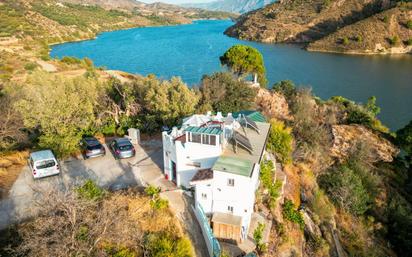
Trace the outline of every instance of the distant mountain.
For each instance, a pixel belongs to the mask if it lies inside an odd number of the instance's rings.
[[[263,7],[268,4],[275,2],[277,0],[218,0],[213,2],[205,3],[192,3],[184,4],[181,6],[188,7],[200,8],[204,9],[216,11],[222,11],[236,13],[244,13],[258,9]]]
[[[99,6],[107,10],[120,10],[157,20],[162,23],[168,20],[176,21],[176,23],[184,23],[194,19],[222,19],[235,18],[238,16],[228,12],[214,11],[196,8],[186,8],[181,6],[157,2],[149,4],[134,0],[55,0],[63,3],[67,3],[91,6]]]

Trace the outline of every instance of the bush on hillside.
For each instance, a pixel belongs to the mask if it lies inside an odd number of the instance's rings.
[[[166,256],[171,257],[189,257],[193,256],[193,249],[190,242],[188,238],[184,237],[180,238],[176,238],[171,235],[161,232],[159,233],[151,233],[147,234],[144,240],[144,247],[148,254],[153,257],[162,257]]]
[[[412,20],[408,20],[406,23],[406,26],[407,28],[412,30]]]
[[[275,154],[277,158],[281,163],[285,164],[291,162],[291,160],[293,137],[291,133],[292,129],[284,126],[286,125],[283,122],[272,119],[270,122],[271,126],[267,142],[267,150]]]
[[[288,80],[282,80],[284,81],[277,82],[277,83],[273,85],[272,90],[279,93],[283,94],[288,101],[290,101],[293,96],[295,96],[296,92],[296,87],[294,83],[292,81]]]
[[[351,169],[347,165],[343,165],[331,170],[319,178],[319,182],[321,187],[325,190],[333,202],[340,207],[346,210],[355,215],[363,215],[369,208],[370,202],[371,200],[367,191],[362,182],[361,178]]]
[[[296,210],[296,208],[291,200],[287,199],[283,205],[282,213],[284,218],[287,220],[288,220],[299,225],[300,229],[303,230],[305,225],[303,217],[300,211]]]

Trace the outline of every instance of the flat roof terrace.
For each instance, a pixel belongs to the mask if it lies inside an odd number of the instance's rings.
[[[251,177],[254,165],[254,164],[259,163],[264,150],[270,127],[270,123],[259,122],[255,122],[260,132],[259,134],[256,130],[246,127],[242,127],[237,131],[248,138],[252,147],[252,151],[251,152],[238,145],[237,148],[234,140],[230,140],[223,153],[219,158],[215,164],[212,169],[218,171],[227,172],[239,175]]]

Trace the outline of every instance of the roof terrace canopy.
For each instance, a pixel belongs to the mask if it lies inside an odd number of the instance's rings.
[[[186,127],[185,131],[197,134],[217,135],[218,135],[222,134],[222,130],[220,128],[212,127],[197,127],[191,126],[187,128]]]

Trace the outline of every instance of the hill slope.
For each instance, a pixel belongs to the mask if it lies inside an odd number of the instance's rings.
[[[308,0],[284,0],[277,3],[271,4],[262,9],[251,12],[244,15],[239,18],[237,24],[229,28],[225,33],[230,36],[237,37],[241,39],[272,43],[302,43],[307,44],[312,43],[318,40],[326,39],[318,44],[314,44],[309,48],[313,50],[338,51],[345,51],[347,49],[353,52],[366,53],[366,46],[370,47],[373,41],[377,41],[386,48],[388,44],[381,38],[385,38],[392,34],[392,38],[398,33],[401,40],[406,41],[408,40],[409,33],[404,23],[412,16],[410,5],[405,3],[396,5],[396,1],[386,0]],[[365,29],[364,45],[352,45],[353,49],[346,48],[336,47],[337,42],[332,40],[337,38],[340,34],[331,37],[327,40],[328,36],[345,28],[347,37],[351,36],[353,30],[360,29],[358,24],[371,24],[361,29]],[[375,24],[379,20],[376,15],[390,9],[394,9],[386,14],[392,16],[402,15],[392,21],[391,26],[387,26],[385,30],[387,32],[381,34],[374,30]],[[380,35],[375,37],[373,34]],[[367,33],[372,36],[366,36]],[[362,23],[363,19],[366,23]]]
[[[308,50],[315,51],[322,51],[366,54],[381,53],[412,53],[412,29],[407,26],[408,20],[412,19],[412,8],[406,6],[393,8],[356,23],[345,27],[332,34],[327,36],[308,45]]]
[[[218,11],[223,11],[235,13],[244,13],[258,9],[263,7],[268,4],[272,3],[277,0],[220,0],[207,3],[201,3],[185,4],[182,6],[201,8],[209,10]]]

